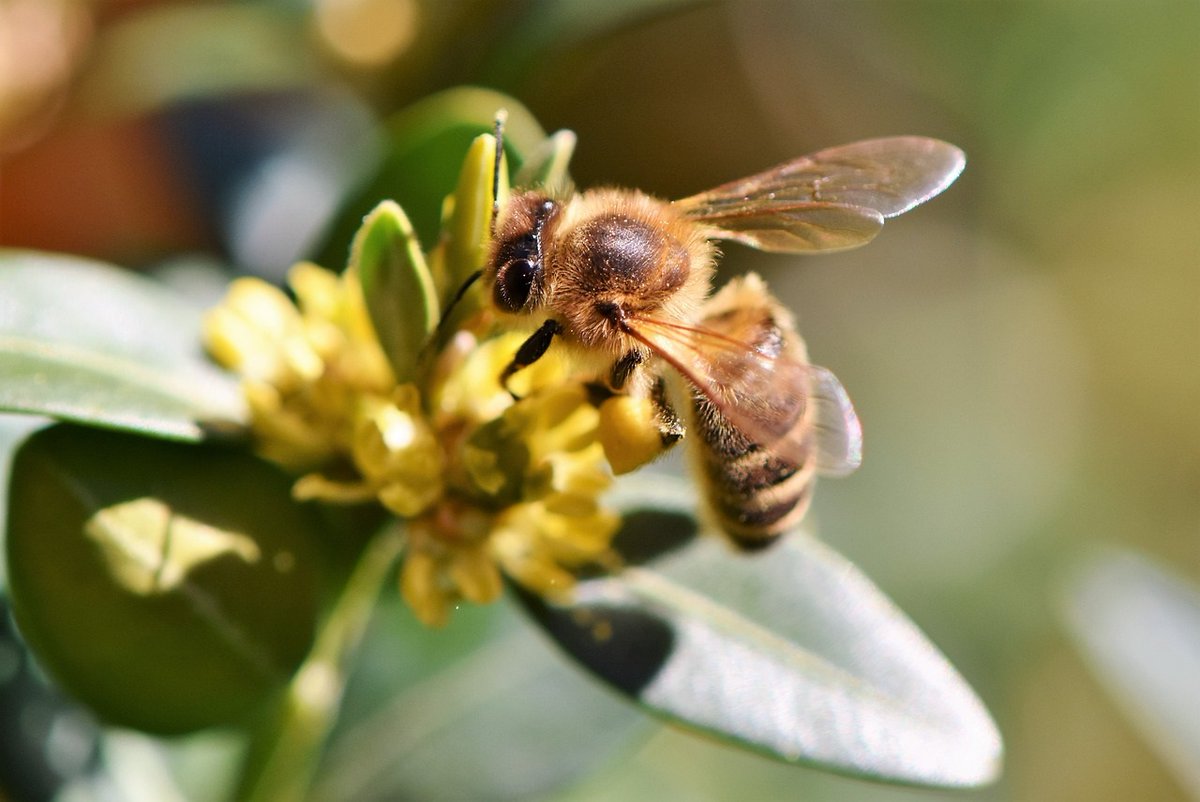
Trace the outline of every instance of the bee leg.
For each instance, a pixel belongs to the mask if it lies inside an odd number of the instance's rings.
[[[667,399],[665,379],[658,375],[650,389],[650,399],[654,407],[654,424],[658,430],[664,448],[670,447],[684,436],[685,428],[680,418]],[[613,365],[607,388],[598,387],[590,392],[601,402],[607,397],[621,393],[633,376],[636,370],[645,360],[645,354],[639,350],[631,350],[625,354]]]
[[[609,387],[614,392],[620,392],[625,386],[637,367],[644,361],[645,357],[641,351],[635,349],[626,353],[613,365],[609,380]]]
[[[505,368],[500,377],[500,383],[510,394],[516,400],[520,400],[518,396],[509,389],[507,383],[514,373],[534,363],[546,353],[555,335],[562,333],[562,327],[558,322],[552,319],[547,319],[540,327],[523,342],[512,360]]]
[[[665,380],[660,375],[653,386],[650,397],[655,407],[655,420],[664,448],[668,448],[684,437],[685,427],[682,421],[667,398]]]

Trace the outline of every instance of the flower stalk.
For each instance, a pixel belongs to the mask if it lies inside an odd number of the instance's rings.
[[[312,650],[286,688],[275,718],[261,732],[263,737],[252,745],[237,798],[251,802],[301,802],[306,799],[320,753],[337,717],[349,673],[380,593],[404,547],[404,537],[397,527],[390,525],[368,542],[328,615],[320,627]]]

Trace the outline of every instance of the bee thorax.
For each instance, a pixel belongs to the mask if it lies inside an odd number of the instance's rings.
[[[580,222],[565,236],[557,256],[570,275],[573,290],[594,301],[595,312],[613,321],[619,312],[634,313],[658,310],[686,284],[692,269],[692,259],[687,247],[669,230],[651,220],[621,211],[599,213]]]

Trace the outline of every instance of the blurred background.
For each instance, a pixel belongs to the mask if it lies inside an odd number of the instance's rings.
[[[775,763],[659,727],[561,780],[549,799],[780,799],[1179,800],[1197,797],[1197,746],[1157,727],[1128,688],[1113,699],[1091,643],[1127,648],[1101,609],[1118,594],[1087,568],[1105,548],[1136,553],[1192,584],[1200,579],[1200,6],[1185,0],[758,0],[754,2],[482,0],[266,0],[235,2],[0,0],[0,245],[63,251],[171,274],[201,294],[214,286],[196,264],[276,278],[298,257],[340,268],[346,250],[338,222],[377,186],[391,131],[413,122],[404,110],[434,92],[463,84],[500,90],[520,100],[547,131],[571,128],[579,137],[571,172],[578,185],[627,184],[667,198],[686,195],[822,147],[888,134],[921,134],[950,140],[968,152],[967,171],[944,196],[890,224],[872,245],[849,253],[794,259],[728,246],[720,277],[759,270],[797,315],[814,359],[836,371],[854,399],[867,435],[864,467],[850,479],[822,483],[814,513],[822,537],[857,563],[929,634],[987,703],[1006,738],[1006,769],[998,785],[969,793],[896,789]],[[6,722],[0,761],[10,799],[47,799],[88,760],[88,726],[75,711],[75,730],[30,725],[30,698],[44,715],[70,706],[18,670],[11,642],[0,651]],[[452,176],[391,185],[429,242]],[[1200,712],[1200,681],[1174,688],[1179,710]],[[1129,644],[1148,663],[1170,661],[1169,650]]]

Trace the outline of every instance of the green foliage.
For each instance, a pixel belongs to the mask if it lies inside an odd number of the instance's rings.
[[[604,758],[650,730],[646,717],[563,660],[512,604],[458,612],[445,629],[434,632],[420,626],[392,599],[384,598],[367,639],[347,695],[343,724],[334,734],[313,793],[314,801],[335,802],[375,799],[459,800],[464,799],[525,800],[566,784]]]
[[[515,184],[519,187],[541,186],[553,193],[565,191],[570,185],[568,165],[574,150],[577,139],[573,131],[561,130],[551,135],[530,153],[515,178]]]
[[[0,308],[0,411],[27,413],[173,439],[198,441],[208,433],[236,428],[246,416],[234,379],[214,368],[204,357],[197,336],[202,309],[149,280],[111,266],[77,258],[30,252],[0,250],[0,297],[11,300]]]
[[[351,268],[358,271],[371,321],[398,382],[405,383],[414,378],[420,353],[439,318],[439,305],[432,278],[410,222],[402,209],[394,201],[384,201],[366,216],[354,240],[351,251]]]
[[[496,140],[491,134],[482,134],[473,141],[464,160],[455,191],[448,201],[448,215],[444,222],[445,240],[445,273],[443,291],[444,296],[454,292],[476,271],[484,265],[490,240],[494,201],[504,202],[508,192],[507,161],[502,159],[499,176],[495,176]]]
[[[42,429],[23,444],[14,461],[6,543],[11,599],[22,632],[57,679],[108,721],[153,732],[177,733],[244,719],[285,684],[310,646],[317,611],[316,550],[320,529],[311,511],[290,501],[288,479],[272,466],[238,451],[178,444],[70,425]]]

